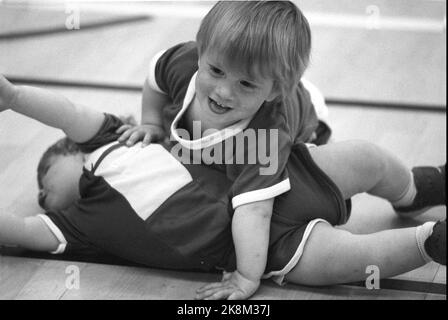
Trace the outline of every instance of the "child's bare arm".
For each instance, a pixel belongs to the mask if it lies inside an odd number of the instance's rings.
[[[237,269],[245,278],[257,281],[260,279],[264,272],[266,265],[269,240],[269,234],[274,198],[262,201],[256,202],[240,206],[235,211],[232,222],[232,233],[236,251],[237,261]]]
[[[236,299],[247,299],[258,289],[261,277],[265,270],[267,259],[269,240],[270,223],[271,219],[274,199],[269,199],[262,201],[256,202],[240,206],[235,211],[232,222],[232,233],[235,246],[237,261],[237,270],[231,274],[224,276],[223,281],[218,284],[209,284],[198,290],[198,298],[203,299],[221,299],[225,298]]]
[[[6,213],[0,212],[0,244],[17,246],[31,250],[42,251],[54,251],[58,248],[59,244],[58,240],[46,225],[42,219],[36,216],[26,217],[22,217]]]
[[[118,140],[123,143],[125,140],[127,145],[133,145],[138,141],[143,140],[143,146],[147,145],[151,142],[156,141],[163,138],[164,134],[163,128],[162,107],[169,103],[169,100],[167,96],[158,92],[151,88],[147,80],[146,80],[143,88],[142,107],[142,112],[141,125],[133,127],[129,125],[124,125],[117,130],[117,133],[123,133]]]
[[[76,142],[84,142],[88,140],[96,134],[102,125],[104,118],[104,114],[91,108],[72,103],[71,101],[56,93],[43,89],[26,86],[16,86],[12,84],[4,77],[0,74],[0,108],[3,110],[9,109],[39,121],[50,126],[61,129],[65,132],[68,137]]]

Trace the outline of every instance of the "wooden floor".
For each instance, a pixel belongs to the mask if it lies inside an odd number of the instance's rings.
[[[22,37],[15,39],[3,39],[1,35],[16,30],[31,30],[62,25],[66,13],[0,7],[0,72],[9,76],[123,83],[139,85],[143,82],[150,57],[159,50],[178,42],[192,39],[199,24],[199,19],[169,19],[155,16],[147,20],[85,31],[81,30],[36,37]],[[446,34],[417,32],[331,28],[314,25],[313,29],[314,43],[312,65],[306,76],[321,88],[327,97],[430,104],[446,104]],[[0,255],[0,299],[193,299],[195,289],[208,282],[218,280],[218,276],[213,274],[178,272],[145,268]],[[330,106],[330,117],[335,140],[364,139],[380,144],[401,157],[409,166],[422,164],[437,165],[446,161],[446,112],[412,111],[346,106]],[[21,215],[31,215],[41,212],[37,204],[36,167],[38,159],[47,146],[61,136],[60,132],[10,112],[0,113],[0,212],[11,212]],[[446,299],[446,295],[439,292],[446,284],[446,268],[432,263],[396,278],[398,285],[391,289],[390,283],[384,282],[381,290],[368,290],[358,285],[337,286],[313,288],[288,284],[282,288],[269,281],[263,281],[261,288],[253,298],[291,300],[306,299]],[[354,197],[352,217],[345,227],[355,233],[364,233],[419,224],[424,221],[446,218],[446,207],[435,208],[413,221],[404,221],[397,218],[387,202],[365,195]],[[48,86],[75,101],[102,110],[122,115],[132,114],[139,118],[141,93],[126,91],[52,87]],[[80,289],[67,289],[66,282],[69,276],[67,267],[75,265],[80,270]],[[118,18],[112,14],[81,12],[81,24]],[[417,11],[409,12],[406,6],[388,5],[392,1],[380,1],[384,12],[418,16]],[[328,1],[302,1],[307,11],[333,7]],[[425,7],[425,12],[434,19],[438,18],[439,10]],[[343,6],[348,1],[340,1]]]

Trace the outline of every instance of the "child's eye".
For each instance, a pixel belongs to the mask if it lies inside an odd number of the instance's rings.
[[[218,68],[211,65],[210,64],[210,69],[213,74],[218,75],[222,75],[224,74],[223,71]]]
[[[239,82],[241,83],[240,84],[245,88],[250,89],[254,89],[256,86],[250,82],[243,80]]]

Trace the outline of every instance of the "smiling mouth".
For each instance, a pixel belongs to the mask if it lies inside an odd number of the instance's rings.
[[[231,108],[221,105],[214,100],[209,97],[208,99],[208,103],[209,107],[213,113],[219,114],[223,114],[231,110],[233,108]]]

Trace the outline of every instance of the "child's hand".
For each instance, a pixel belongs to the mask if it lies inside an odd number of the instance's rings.
[[[0,74],[0,112],[5,110],[9,108],[13,100],[16,93],[16,89],[14,85],[9,82],[4,76]]]
[[[213,300],[223,299],[234,300],[239,300],[246,299],[253,295],[258,288],[260,284],[260,280],[255,281],[246,278],[237,271],[233,271],[235,272],[227,273],[225,271],[221,282],[208,284],[200,288],[196,291],[196,299]]]
[[[165,134],[163,129],[161,126],[149,124],[136,126],[128,125],[124,125],[117,129],[116,133],[122,133],[118,140],[120,142],[126,142],[126,146],[130,146],[134,145],[138,141],[142,140],[142,147],[148,146],[151,142],[155,142],[163,139]]]

